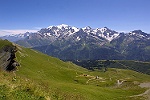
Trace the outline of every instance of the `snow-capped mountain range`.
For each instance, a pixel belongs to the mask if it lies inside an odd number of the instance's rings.
[[[27,33],[14,34],[4,36],[0,37],[0,38],[5,39],[6,39],[13,42],[24,39],[30,35],[31,34],[33,33],[25,32]]]
[[[7,39],[14,42],[15,41],[21,40],[27,38],[27,37],[31,37],[33,34],[37,34],[43,37],[52,38],[55,40],[55,39],[62,38],[67,38],[72,35],[74,35],[78,32],[80,31],[80,32],[82,31],[81,35],[83,33],[89,35],[90,35],[96,38],[102,38],[108,40],[109,42],[116,38],[120,35],[120,33],[110,29],[106,27],[102,28],[98,28],[94,29],[89,26],[82,28],[73,27],[65,24],[61,24],[61,25],[54,26],[50,26],[46,28],[43,28],[37,32],[33,33],[29,33],[29,32],[12,35],[9,35],[1,37],[3,39]],[[142,30],[137,30],[135,31],[131,31],[131,32],[126,34],[126,35],[135,36],[141,38],[145,38],[150,39],[150,34],[147,34],[141,31]],[[76,36],[77,40],[80,40],[81,37],[80,36]]]
[[[32,48],[38,50],[51,56],[52,56],[65,60],[86,60],[105,59],[113,59],[124,60],[122,59],[129,60],[135,60],[150,61],[150,34],[145,33],[140,30],[135,30],[128,33],[121,33],[110,29],[106,27],[93,29],[89,26],[83,28],[79,28],[63,24],[62,25],[52,26],[46,27],[48,28],[43,28],[40,30],[34,33],[27,33],[15,35],[12,35],[1,37],[3,39],[7,39],[16,43],[23,46]]]
[[[83,28],[80,28],[72,27],[68,25],[62,24],[63,25],[54,26],[50,26],[47,28],[40,30],[39,33],[43,34],[44,31],[44,35],[47,36],[53,36],[57,38],[67,37],[73,35],[78,32],[81,31],[82,31],[88,35],[91,35],[104,38],[109,41],[111,41],[116,38],[119,34],[119,33],[109,29],[107,27],[101,28],[92,29],[92,28],[88,26]],[[80,38],[79,36],[78,39]]]

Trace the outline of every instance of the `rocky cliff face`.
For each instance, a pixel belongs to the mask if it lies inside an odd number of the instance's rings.
[[[8,46],[4,46],[4,47],[0,49],[0,65],[1,69],[8,71],[13,71],[17,69],[17,66],[19,66],[19,63],[15,60],[16,56],[15,53],[17,52],[17,48],[15,46],[11,46],[7,45]]]

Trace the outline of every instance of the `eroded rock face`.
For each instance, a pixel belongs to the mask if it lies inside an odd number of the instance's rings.
[[[12,71],[16,70],[17,66],[19,66],[19,63],[15,60],[16,56],[15,53],[17,52],[17,48],[14,46],[7,46],[3,47],[0,51],[0,65],[1,69],[3,69],[7,71]]]

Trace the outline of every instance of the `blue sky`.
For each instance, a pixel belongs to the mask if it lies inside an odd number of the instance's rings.
[[[93,28],[98,28],[105,27],[105,26],[111,29],[118,31],[131,31],[136,29],[140,29],[145,32],[150,33],[150,0],[0,0],[0,35],[23,32],[27,31],[35,31],[41,28],[44,28],[53,25],[66,24],[77,27],[82,28],[80,27],[90,26]]]

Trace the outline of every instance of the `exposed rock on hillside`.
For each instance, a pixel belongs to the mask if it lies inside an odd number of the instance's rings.
[[[0,48],[0,65],[1,69],[3,69],[7,71],[12,71],[16,70],[17,66],[19,66],[19,63],[15,60],[16,56],[15,54],[17,51],[16,47],[15,46],[11,46],[7,45],[8,46],[4,46],[1,50]]]

